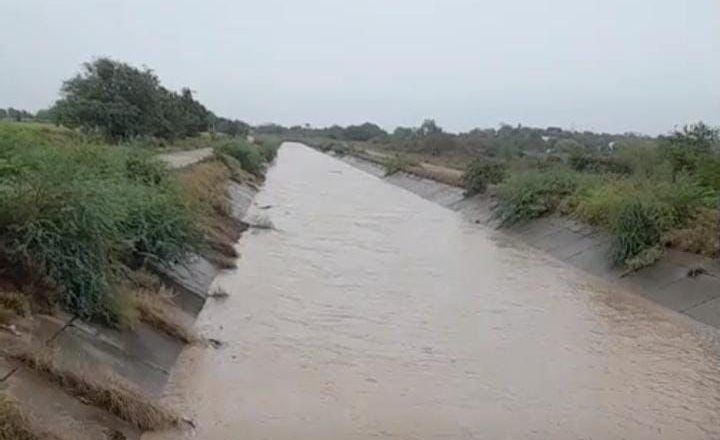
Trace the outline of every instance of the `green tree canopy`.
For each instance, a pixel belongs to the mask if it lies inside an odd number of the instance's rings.
[[[191,136],[207,129],[210,114],[207,109],[194,99],[190,90],[184,88],[180,94],[162,87],[157,76],[149,68],[141,69],[107,58],[100,58],[92,62],[84,64],[82,72],[64,83],[61,90],[62,98],[56,103],[55,116],[58,122],[71,127],[80,127],[86,130],[98,132],[113,141],[139,136],[154,136],[169,139]]]
[[[680,130],[676,130],[667,137],[663,139],[661,146],[661,154],[670,162],[672,169],[672,178],[674,182],[678,173],[683,172],[694,173],[697,167],[699,160],[710,153],[713,145],[718,141],[718,130],[710,127],[702,122],[694,124],[689,124],[685,126]]]

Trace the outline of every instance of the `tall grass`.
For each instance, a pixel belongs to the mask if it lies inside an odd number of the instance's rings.
[[[0,393],[0,440],[38,440],[42,437],[35,432],[31,427],[27,417],[21,411],[14,400]]]
[[[238,161],[243,169],[255,175],[260,175],[263,170],[263,166],[270,154],[270,152],[262,153],[258,147],[240,139],[233,139],[225,142],[216,148],[217,153],[228,155]]]
[[[683,176],[674,182],[639,176],[622,177],[575,172],[560,168],[542,171],[533,171],[514,174],[497,188],[498,203],[496,213],[503,224],[510,224],[539,217],[559,210],[563,213],[608,230],[613,237],[612,260],[619,265],[647,259],[639,257],[664,243],[686,243],[688,248],[698,248],[697,239],[691,239],[699,234],[698,228],[708,222],[694,222],[694,229],[688,229],[684,237],[672,233],[682,229],[705,209],[717,208],[717,192],[690,176]],[[712,246],[704,251],[712,253]]]
[[[160,261],[177,260],[198,243],[201,236],[194,221],[194,215],[174,178],[146,153],[128,149],[98,145],[65,145],[61,147],[39,143],[17,143],[18,132],[23,139],[29,136],[24,131],[0,127],[0,256],[18,270],[15,275],[40,280],[56,289],[58,301],[69,310],[85,318],[100,318],[112,322],[113,311],[107,306],[123,266],[135,266],[147,259]]]
[[[588,185],[595,180],[594,176],[583,175],[579,173],[561,169],[553,169],[546,171],[532,171],[524,173],[515,174],[499,185],[497,193],[498,203],[496,209],[496,214],[504,226],[536,218],[554,212],[566,198],[574,194],[580,188]]]

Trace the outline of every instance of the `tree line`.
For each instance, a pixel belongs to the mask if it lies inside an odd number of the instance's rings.
[[[6,108],[0,108],[0,119],[8,119],[16,121],[20,121],[28,119],[35,119],[35,115],[25,110],[20,109],[16,109],[12,107]]]

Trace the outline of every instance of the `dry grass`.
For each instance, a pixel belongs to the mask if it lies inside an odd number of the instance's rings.
[[[173,295],[167,288],[161,288],[157,290],[140,289],[136,294],[136,306],[140,314],[140,319],[144,322],[168,335],[177,339],[187,344],[195,343],[200,339],[196,333],[184,323],[180,317],[182,313],[172,300]]]
[[[138,288],[147,289],[159,289],[163,287],[163,283],[159,276],[155,274],[144,269],[137,270],[131,271],[127,274],[128,279]]]
[[[665,244],[673,248],[710,257],[715,257],[720,256],[720,211],[709,209],[703,209],[692,219],[688,222],[687,226],[681,229],[671,231],[663,237]]]
[[[4,395],[0,394],[0,440],[39,440],[42,438],[32,430],[28,420],[19,408],[14,400]]]
[[[183,171],[180,178],[186,193],[195,206],[197,211],[202,213],[202,226],[208,248],[204,255],[217,266],[224,269],[235,267],[235,260],[238,255],[233,245],[239,238],[241,233],[246,229],[246,225],[232,217],[232,208],[227,187],[232,176],[231,172],[225,164],[218,160],[212,160],[198,164]]]
[[[6,309],[5,307],[0,305],[0,326],[4,326],[9,325],[16,316],[16,314],[11,310]]]
[[[185,193],[192,202],[206,209],[211,209],[219,214],[227,216],[232,212],[226,187],[231,174],[227,167],[219,161],[212,160],[197,164],[182,171],[180,175],[180,180]]]
[[[158,405],[123,381],[111,375],[100,374],[96,371],[90,372],[82,372],[72,371],[59,367],[48,350],[43,348],[26,346],[21,348],[16,348],[9,353],[11,358],[21,363],[26,367],[45,377],[79,399],[107,411],[112,414],[144,431],[151,431],[178,426],[179,418],[169,410]]]
[[[16,315],[23,317],[29,316],[31,312],[31,308],[30,301],[26,295],[18,292],[0,292],[0,307],[4,308],[7,310],[13,311]]]

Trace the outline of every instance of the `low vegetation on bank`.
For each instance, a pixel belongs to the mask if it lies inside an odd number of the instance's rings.
[[[13,271],[2,274],[20,289],[33,290],[35,306],[49,308],[57,304],[85,319],[91,319],[122,326],[134,321],[127,279],[127,273],[146,267],[151,263],[161,265],[181,261],[190,252],[201,252],[223,267],[231,267],[236,254],[232,244],[245,227],[232,217],[226,183],[233,177],[259,179],[268,160],[274,157],[276,145],[252,145],[240,140],[220,139],[216,141],[217,149],[234,158],[234,168],[217,159],[179,172],[171,172],[146,149],[102,144],[100,140],[70,130],[38,124],[0,123],[0,259]],[[11,296],[2,294],[0,304],[8,311]]]
[[[84,65],[82,72],[64,83],[60,100],[49,110],[37,113],[33,119],[54,121],[57,125],[27,120],[34,117],[28,112],[11,109],[0,115],[13,121],[0,121],[0,260],[7,269],[1,276],[14,285],[12,291],[23,291],[32,297],[34,307],[48,311],[57,304],[80,317],[122,327],[131,326],[140,319],[134,289],[127,275],[150,265],[170,264],[181,261],[191,252],[200,252],[221,267],[232,267],[237,256],[232,244],[245,227],[232,218],[226,184],[228,180],[255,181],[261,178],[266,163],[274,158],[278,144],[267,143],[256,145],[243,141],[250,128],[244,122],[217,117],[200,104],[186,88],[179,94],[164,88],[153,72],[102,57]],[[160,150],[214,147],[217,159],[180,172],[172,172],[154,157]],[[4,322],[21,313],[7,304],[11,296],[2,294],[0,317]]]
[[[151,271],[183,261],[194,252],[202,255],[220,268],[233,268],[238,255],[233,245],[247,225],[234,218],[227,184],[232,180],[253,185],[261,182],[268,163],[274,159],[280,142],[250,142],[245,140],[250,128],[245,122],[217,117],[196,100],[187,88],[178,93],[165,89],[152,71],[103,58],[85,65],[82,72],[64,83],[61,98],[52,108],[34,114],[14,109],[0,111],[0,266],[0,331],[19,337],[29,328],[21,320],[36,312],[53,314],[60,307],[80,319],[128,330],[142,322],[182,342],[195,343],[201,338],[193,331],[190,318],[175,304],[174,293]],[[29,346],[3,355],[88,403],[100,407],[143,430],[154,430],[176,425],[179,418],[119,379],[63,366],[47,347]],[[17,404],[0,394],[0,439],[51,438],[34,434]],[[159,152],[210,147],[216,152],[212,158],[181,170],[171,170],[156,157]]]
[[[720,257],[720,147],[717,130],[702,123],[691,124],[666,136],[656,138],[629,133],[620,135],[569,131],[554,127],[543,129],[504,125],[497,129],[477,129],[461,134],[447,133],[432,120],[426,120],[417,128],[400,127],[390,134],[374,124],[322,128],[267,126],[258,127],[255,131],[270,136],[303,141],[321,150],[340,155],[350,154],[380,162],[390,175],[400,170],[419,173],[427,170],[407,164],[428,163],[464,170],[462,182],[468,196],[489,192],[496,201],[495,213],[503,226],[553,214],[565,215],[604,229],[613,237],[611,260],[632,270],[653,262],[662,256],[664,248],[670,247],[711,257]]]
[[[688,127],[666,139],[651,153],[644,150],[642,159],[631,160],[633,152],[626,152],[622,155],[611,155],[594,160],[592,156],[582,160],[576,158],[544,169],[515,173],[497,186],[497,214],[505,225],[554,213],[568,215],[606,230],[612,235],[612,260],[634,269],[653,262],[662,254],[662,249],[667,246],[716,258],[720,252],[717,220],[720,207],[720,182],[714,177],[720,173],[720,158],[716,149],[717,133],[703,125]],[[659,164],[651,170],[647,169],[644,159]],[[588,162],[596,165],[588,167]]]

